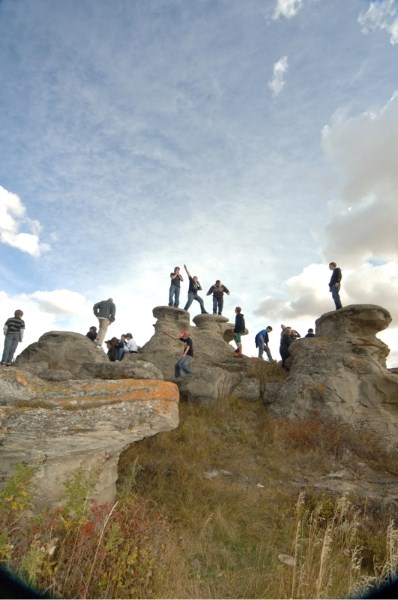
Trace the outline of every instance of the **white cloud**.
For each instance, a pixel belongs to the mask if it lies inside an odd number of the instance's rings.
[[[321,231],[316,232],[320,253],[324,258],[324,264],[313,264],[307,267],[299,274],[288,279],[282,287],[280,297],[267,297],[254,311],[255,315],[290,324],[299,330],[301,323],[306,326],[310,318],[314,321],[323,313],[335,309],[328,289],[329,273],[328,262],[335,261],[343,269],[343,282],[341,295],[343,304],[374,304],[383,306],[390,312],[395,324],[398,320],[398,249],[396,233],[398,226],[398,213],[396,206],[398,191],[398,172],[395,159],[398,155],[398,93],[394,95],[382,108],[369,110],[354,117],[348,117],[340,114],[323,130],[322,143],[326,158],[333,173],[333,190],[335,197],[329,204],[330,218],[329,224]],[[397,358],[397,327],[390,327],[380,338],[392,345],[390,364]]]
[[[376,2],[371,2],[369,8],[365,11],[361,12],[358,19],[362,32],[366,34],[375,30],[379,30],[386,31],[390,36],[390,43],[393,45],[398,44],[398,8],[395,0],[383,0]]]
[[[17,195],[6,190],[4,187],[0,186],[0,241],[5,244],[18,249],[31,255],[37,257],[49,249],[48,245],[40,242],[39,235],[41,228],[39,221],[28,218],[26,214],[26,209]],[[30,233],[19,230],[24,227],[28,228]]]
[[[332,255],[352,266],[359,265],[371,258],[386,261],[398,259],[398,247],[396,241],[396,233],[398,226],[398,212],[396,208],[398,189],[398,170],[396,164],[398,153],[398,138],[396,134],[398,123],[398,94],[394,94],[390,101],[380,109],[369,111],[352,118],[336,117],[330,126],[324,128],[322,136],[323,149],[331,167],[335,169],[334,183],[336,199],[330,203],[331,219],[325,231],[317,234],[326,259]]]
[[[273,76],[268,84],[274,96],[279,95],[283,88],[285,84],[285,75],[288,69],[288,59],[286,55],[277,61],[274,65],[273,70]]]
[[[277,0],[276,4],[273,18],[277,19],[280,17],[291,18],[295,16],[299,11],[302,7],[303,3],[303,0]]]
[[[283,323],[292,326],[304,335],[309,327],[313,327],[316,319],[324,313],[334,310],[334,305],[328,286],[331,274],[327,264],[313,264],[307,267],[298,275],[287,280],[281,290],[280,298],[269,297],[260,304],[254,313],[257,317],[265,317],[273,323]],[[345,268],[341,265],[343,273],[341,296],[343,306],[351,304],[374,304],[382,306],[391,313],[393,325],[398,322],[398,307],[396,301],[398,294],[398,264],[392,261],[388,263],[376,266],[366,263],[357,268]],[[398,357],[396,339],[397,341],[398,327],[391,326],[378,336],[393,349],[388,361],[391,366],[396,365]]]

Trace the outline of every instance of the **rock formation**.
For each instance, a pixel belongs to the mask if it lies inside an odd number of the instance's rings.
[[[112,363],[86,336],[64,332],[48,332],[19,355],[13,367],[0,369],[0,411],[1,475],[6,476],[14,464],[23,460],[30,464],[39,464],[37,492],[41,502],[46,496],[50,503],[60,497],[64,477],[80,465],[95,467],[99,476],[95,497],[101,501],[113,499],[119,454],[126,446],[144,437],[175,428],[178,424],[178,398],[209,404],[229,395],[252,401],[263,401],[270,412],[292,419],[304,417],[315,412],[328,417],[336,417],[355,426],[365,426],[382,433],[396,443],[398,430],[398,374],[386,369],[387,347],[375,334],[388,326],[392,318],[384,308],[372,305],[354,305],[322,315],[316,322],[316,337],[300,339],[292,343],[288,375],[284,376],[281,368],[255,358],[237,358],[232,345],[233,325],[225,317],[205,314],[195,316],[191,326],[189,312],[161,305],[152,311],[156,319],[154,335],[139,353],[127,355],[120,363]],[[174,384],[174,365],[182,351],[182,344],[167,337],[165,331],[178,338],[182,330],[188,331],[195,344],[191,375]],[[277,373],[279,380],[268,376]]]
[[[62,497],[65,478],[80,467],[96,469],[97,482],[93,495],[99,502],[112,501],[116,492],[117,467],[120,454],[130,443],[178,427],[178,388],[172,383],[147,379],[94,380],[53,382],[44,380],[25,370],[18,368],[2,368],[0,372],[0,417],[1,477],[6,478],[16,463],[23,462],[38,467],[35,490],[35,500],[38,505],[52,504]]]
[[[195,326],[191,326],[188,312],[180,309],[164,306],[159,306],[153,309],[153,314],[156,319],[154,336],[143,347],[140,356],[157,366],[162,372],[165,379],[174,380],[174,365],[181,353],[183,347],[181,342],[172,340],[163,333],[167,332],[178,338],[182,330],[188,331],[193,341],[194,351],[193,374],[188,378],[183,377],[179,385],[182,398],[203,403],[214,403],[220,398],[232,393],[234,389],[241,381],[247,367],[247,358],[240,359],[235,357],[234,348],[229,343],[233,338],[233,332],[234,324],[228,322],[228,319],[222,316],[209,314],[199,314],[192,319]]]
[[[357,427],[368,427],[388,436],[391,441],[398,441],[398,376],[386,369],[386,358],[389,352],[388,347],[375,334],[388,327],[391,317],[387,310],[375,305],[350,305],[340,310],[326,313],[316,321],[316,337],[299,339],[290,346],[291,356],[288,360],[289,376],[283,383],[269,383],[265,389],[265,401],[272,412],[290,418],[301,418],[315,411],[327,415],[337,417]]]

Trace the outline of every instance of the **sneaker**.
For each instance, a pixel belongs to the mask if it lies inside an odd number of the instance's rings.
[[[239,349],[235,349],[234,351],[235,353],[239,353]]]
[[[243,358],[243,354],[239,353],[237,354],[235,354],[234,358]]]

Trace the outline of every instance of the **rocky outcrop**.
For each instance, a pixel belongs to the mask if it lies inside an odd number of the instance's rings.
[[[0,427],[2,450],[1,474],[6,475],[14,464],[22,460],[40,466],[37,478],[39,499],[53,501],[60,496],[63,478],[80,465],[96,467],[98,474],[96,498],[102,501],[113,498],[119,453],[128,445],[142,438],[178,426],[178,398],[209,404],[231,395],[250,401],[263,400],[271,412],[292,419],[300,419],[315,412],[359,426],[367,427],[382,433],[392,441],[396,441],[398,430],[398,375],[386,369],[387,346],[375,336],[389,325],[391,317],[385,309],[372,305],[354,305],[322,315],[316,322],[316,337],[300,339],[292,343],[288,377],[284,376],[281,367],[255,358],[237,358],[231,343],[234,325],[221,315],[195,315],[192,325],[187,311],[164,306],[157,307],[152,311],[156,319],[154,335],[138,354],[127,355],[120,363],[113,363],[84,336],[66,332],[49,332],[22,353],[13,367],[0,369]],[[183,344],[166,336],[166,332],[178,338],[182,330],[188,331],[194,342],[194,358],[191,375],[174,383],[174,364],[181,355]]]
[[[170,339],[165,332],[177,337],[185,329],[193,340],[194,350],[194,360],[192,364],[192,376],[183,378],[179,384],[182,398],[203,403],[214,403],[219,399],[233,393],[234,389],[245,375],[249,359],[245,358],[240,359],[235,357],[234,348],[229,342],[233,339],[234,324],[228,322],[228,319],[222,316],[209,314],[199,314],[192,319],[195,326],[191,326],[189,312],[176,308],[164,306],[159,306],[153,309],[153,314],[156,319],[154,336],[144,345],[140,354],[143,358],[157,366],[161,371],[165,379],[174,381],[174,364],[181,355],[183,346],[181,342]]]
[[[316,322],[316,337],[296,340],[290,347],[291,353],[288,364],[290,368],[288,377],[284,382],[268,384],[265,389],[265,401],[272,412],[290,418],[301,418],[315,411],[324,414],[339,418],[356,426],[368,427],[388,436],[390,440],[397,440],[398,428],[398,376],[386,370],[386,358],[389,352],[388,347],[375,334],[389,326],[391,317],[387,310],[375,305],[352,305],[339,310],[324,314]]]
[[[65,478],[80,467],[95,469],[97,481],[94,496],[99,502],[112,501],[114,497],[119,455],[130,443],[178,427],[178,407],[179,395],[177,386],[172,383],[145,379],[99,380],[52,382],[46,381],[23,369],[3,368],[0,373],[0,416],[1,476],[5,479],[16,463],[22,462],[39,467],[36,476],[35,499],[38,504],[51,505],[62,496]]]
[[[79,371],[83,363],[96,364],[103,364],[110,363],[107,355],[100,349],[87,337],[78,333],[57,331],[51,331],[41,336],[38,341],[25,348],[22,353],[18,356],[14,364],[15,366],[26,368],[37,373],[42,373],[48,371],[62,371],[70,373],[71,375]]]

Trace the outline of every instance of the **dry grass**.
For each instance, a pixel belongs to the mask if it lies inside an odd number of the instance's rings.
[[[336,421],[324,421],[317,415],[293,423],[271,417],[260,403],[247,403],[231,398],[209,407],[182,403],[180,407],[181,424],[175,431],[134,443],[121,458],[117,502],[113,507],[87,503],[87,492],[94,482],[86,473],[77,473],[66,486],[64,507],[57,511],[44,512],[35,519],[27,519],[29,470],[21,468],[0,493],[0,561],[14,567],[29,581],[56,596],[90,598],[312,598],[345,597],[379,581],[388,580],[398,568],[398,531],[381,501],[315,493],[311,484],[329,472],[362,461],[377,469],[396,473],[396,453],[386,450],[370,432],[356,432]]]
[[[374,467],[393,463],[393,455],[374,446],[370,451],[368,434],[341,429],[338,422],[324,423],[315,415],[305,421],[293,423],[270,418],[262,405],[228,399],[211,408],[181,404],[181,424],[178,430],[133,445],[124,455],[121,466],[121,479],[128,464],[135,462],[137,471],[133,489],[141,496],[154,502],[171,522],[176,554],[186,562],[185,578],[169,582],[163,597],[235,598],[328,597],[346,595],[366,576],[376,576],[369,557],[382,561],[386,558],[385,540],[390,514],[379,507],[377,517],[361,498],[355,506],[346,498],[323,498],[311,491],[306,494],[301,512],[295,508],[299,492],[297,480],[303,479],[302,488],[308,487],[308,481],[344,465],[349,441],[350,465],[354,454],[360,460],[367,459]],[[294,555],[296,562],[296,570],[278,561],[279,554]],[[206,474],[218,471],[218,475],[210,480]],[[368,557],[363,567],[362,554]]]

